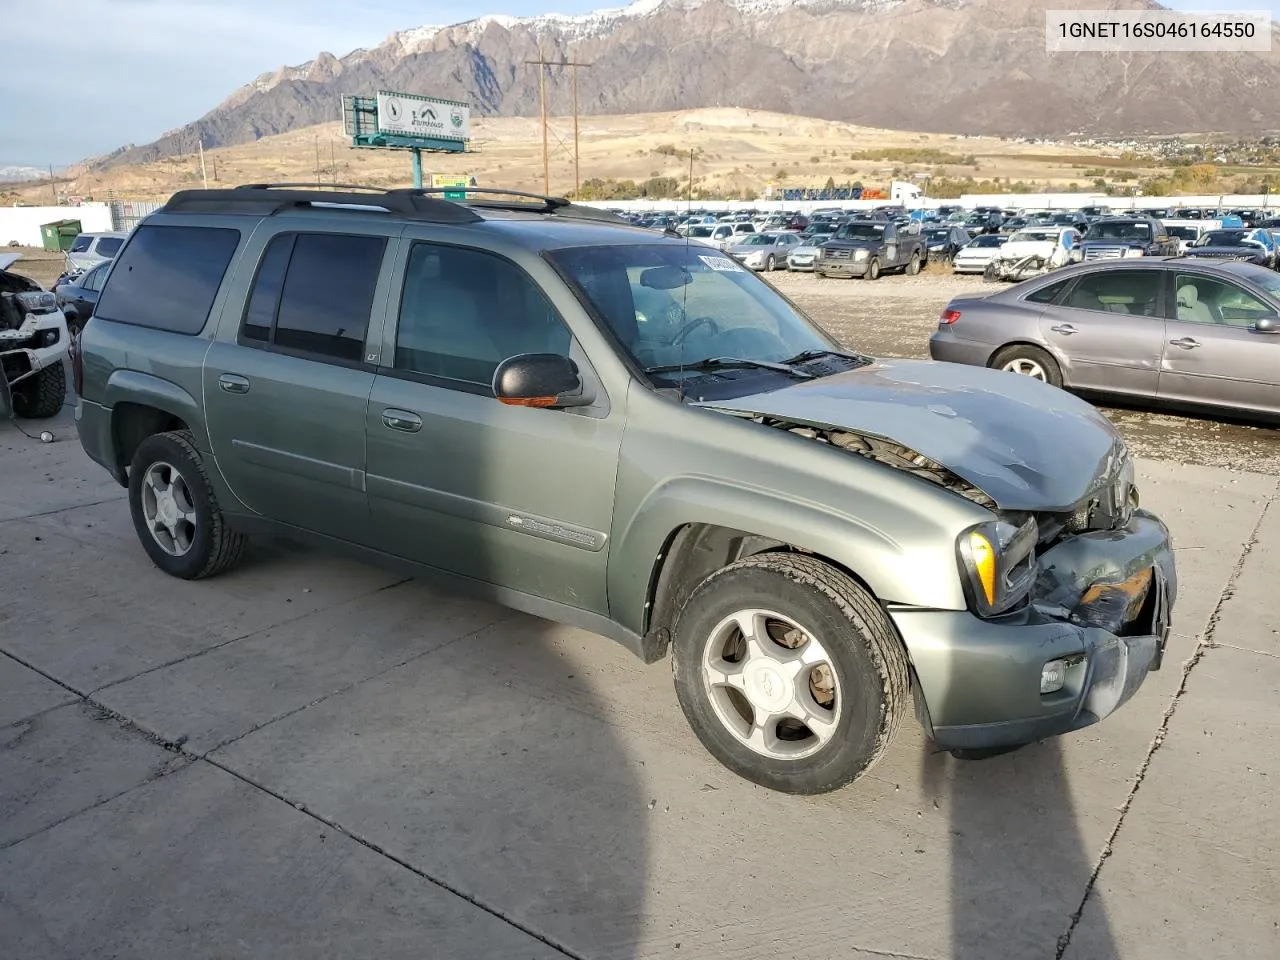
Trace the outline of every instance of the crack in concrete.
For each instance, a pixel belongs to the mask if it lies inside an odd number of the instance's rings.
[[[266,786],[215,759],[205,756],[203,761],[255,789],[289,806],[300,813],[336,831],[356,843],[394,863],[418,877],[461,899],[498,920],[509,925],[572,960],[587,960],[584,956],[546,934],[541,933],[473,895],[417,867],[405,859],[337,822]]]
[[[1212,642],[1204,645],[1214,650],[1218,648],[1229,649],[1263,656],[1280,659],[1280,653],[1269,652],[1241,646],[1235,644],[1220,642]]]
[[[13,523],[53,516],[71,511],[84,509],[125,499],[126,495],[123,492],[120,496],[68,506],[31,514],[0,518],[0,524]]]
[[[389,590],[409,582],[414,578],[405,578],[348,599],[329,607],[323,607],[308,611],[251,631],[247,633],[222,640],[211,645],[162,663],[153,665],[130,675],[108,682],[90,690],[88,696],[93,695],[150,674],[200,657],[241,641],[251,639],[274,629],[280,628],[355,600],[360,600],[384,591]]]
[[[1128,794],[1120,809],[1119,817],[1102,850],[1084,890],[1080,903],[1071,916],[1067,930],[1058,938],[1054,960],[1062,960],[1095,887],[1103,866],[1113,853],[1118,836],[1156,753],[1165,742],[1174,713],[1186,691],[1191,674],[1208,650],[1226,644],[1218,644],[1213,640],[1226,602],[1234,596],[1237,582],[1247,560],[1258,542],[1261,528],[1270,509],[1280,494],[1280,483],[1277,483],[1269,497],[1264,501],[1253,529],[1242,546],[1242,551],[1233,567],[1209,617],[1193,654],[1184,662],[1180,683],[1163,715],[1161,723],[1135,776]]]

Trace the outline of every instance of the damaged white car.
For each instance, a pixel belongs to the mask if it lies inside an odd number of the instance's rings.
[[[69,335],[64,314],[57,306],[54,295],[32,280],[7,270],[20,256],[4,253],[0,258],[0,366],[4,375],[0,379],[0,419],[15,415],[31,418],[49,418],[61,410],[66,398],[66,376],[63,362],[69,350]]]
[[[1070,262],[1071,252],[1082,236],[1075,228],[1046,226],[1020,230],[1011,235],[984,269],[984,278],[990,281],[1001,280],[1017,282],[1064,266]]]

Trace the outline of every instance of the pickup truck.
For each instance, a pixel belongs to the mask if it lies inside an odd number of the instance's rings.
[[[916,275],[927,262],[929,252],[918,222],[904,223],[889,221],[854,220],[841,225],[828,241],[821,244],[814,268],[819,275],[825,277],[860,277],[875,281],[885,270],[900,270],[909,275]]]
[[[670,658],[676,700],[707,751],[740,775],[778,791],[817,794],[856,780],[885,754],[901,720],[912,712],[938,747],[970,757],[1073,731],[1109,716],[1159,667],[1177,585],[1168,529],[1137,503],[1131,457],[1113,426],[1087,402],[1029,377],[950,363],[872,358],[841,346],[753,272],[711,247],[654,233],[559,198],[470,189],[477,199],[453,203],[434,190],[316,189],[261,184],[235,189],[181,191],[135,229],[118,256],[73,354],[77,428],[84,450],[123,486],[139,544],[160,572],[192,581],[231,569],[246,553],[246,536],[281,536],[402,570],[443,587],[615,639],[648,664]],[[157,577],[151,589],[181,628],[184,597]]]
[[[1180,253],[1178,238],[1170,234],[1166,226],[1161,220],[1152,217],[1135,216],[1131,217],[1108,217],[1091,223],[1076,247],[1073,258],[1076,262],[1142,256],[1174,256]]]

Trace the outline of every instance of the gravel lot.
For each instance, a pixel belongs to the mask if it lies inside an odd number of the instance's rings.
[[[775,272],[767,278],[810,315],[849,347],[880,356],[928,357],[928,340],[945,305],[952,297],[999,290],[1005,285],[988,283],[975,276],[959,276],[936,264],[916,277],[886,276],[875,282],[821,278],[810,274]],[[1280,431],[1270,426],[1228,422],[1213,415],[1198,417],[1173,414],[1155,408],[1106,406],[1103,411],[1117,424],[1136,455],[1145,458],[1280,475]]]

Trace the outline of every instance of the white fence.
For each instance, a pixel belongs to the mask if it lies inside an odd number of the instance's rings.
[[[27,246],[42,247],[41,225],[62,220],[80,220],[84,232],[100,232],[111,231],[113,222],[110,207],[105,203],[94,203],[78,206],[0,207],[0,249],[15,242]]]
[[[1051,209],[1070,210],[1093,206],[1105,207],[1117,211],[1172,208],[1176,207],[1246,209],[1273,209],[1280,217],[1280,197],[1259,195],[1215,195],[1151,197],[1122,197],[1085,193],[1062,193],[1058,194],[982,194],[964,195],[957,199],[926,198],[917,203],[903,205],[931,209],[946,205],[957,205],[967,208],[984,205],[1027,210]],[[833,201],[787,201],[763,200],[751,201],[618,200],[614,201],[583,201],[584,205],[634,212],[678,213],[689,208],[719,212],[730,212],[749,209],[764,211],[786,210],[807,212],[816,209],[864,210],[892,204],[886,199]]]

